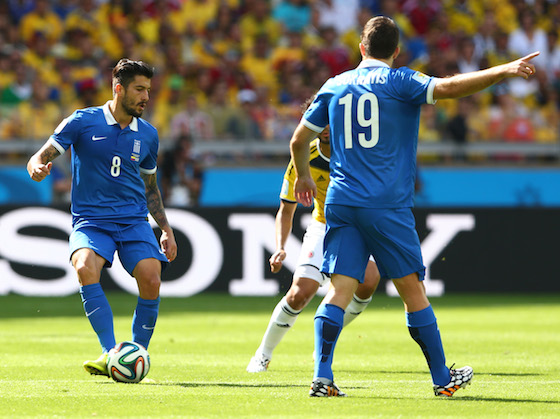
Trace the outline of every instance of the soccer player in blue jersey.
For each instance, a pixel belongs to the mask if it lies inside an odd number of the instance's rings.
[[[359,283],[363,282],[365,269],[370,253],[375,257],[382,278],[392,279],[403,301],[410,334],[423,350],[431,373],[435,395],[450,397],[457,390],[471,383],[473,368],[449,369],[446,365],[444,352],[435,316],[422,283],[425,271],[412,211],[416,166],[416,154],[420,109],[422,104],[434,104],[437,99],[458,98],[477,92],[508,77],[529,77],[536,72],[530,61],[538,52],[509,63],[476,72],[455,75],[447,78],[434,78],[404,67],[397,69],[390,68],[399,52],[399,30],[390,18],[379,16],[368,21],[362,32],[360,47],[363,60],[357,68],[329,79],[320,89],[314,102],[305,113],[292,138],[290,145],[298,177],[294,186],[297,202],[310,206],[317,190],[309,170],[309,143],[326,125],[330,125],[331,139],[330,180],[325,205],[327,226],[322,270],[331,274],[332,287],[317,310],[315,318],[315,341],[316,359],[310,396],[344,396],[333,381],[332,356],[343,322],[344,313]]]
[[[100,276],[103,266],[111,266],[116,250],[124,267],[137,280],[139,295],[132,322],[132,340],[147,348],[152,336],[159,310],[161,275],[162,267],[176,258],[177,247],[174,235],[166,216],[157,182],[156,163],[159,143],[157,131],[151,124],[140,118],[149,99],[153,69],[141,61],[121,59],[112,71],[113,99],[102,106],[76,110],[72,115],[62,121],[42,148],[30,158],[27,167],[30,177],[39,182],[49,175],[55,158],[71,148],[72,156],[72,203],[71,208],[73,229],[69,239],[71,261],[77,273],[84,310],[101,344],[102,354],[97,360],[84,362],[84,367],[90,374],[107,376],[107,354],[115,345],[112,311],[100,284]],[[162,230],[159,245],[148,221],[148,211]]]

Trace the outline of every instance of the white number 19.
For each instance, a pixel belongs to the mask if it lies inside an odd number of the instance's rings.
[[[358,133],[358,143],[364,148],[372,148],[378,143],[379,137],[379,109],[377,97],[372,93],[365,93],[358,98],[356,114],[357,123],[364,128],[370,127],[370,139],[367,141],[365,133]],[[353,146],[352,123],[352,112],[353,94],[350,93],[339,99],[339,104],[344,105],[344,126],[345,148],[350,150]],[[366,115],[366,102],[370,103],[370,112],[369,119]]]

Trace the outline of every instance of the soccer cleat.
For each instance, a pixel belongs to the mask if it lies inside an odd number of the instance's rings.
[[[93,361],[91,360],[85,361],[83,364],[84,369],[89,373],[93,375],[98,375],[105,376],[109,377],[108,368],[107,369],[108,354],[104,352],[98,359]]]
[[[434,392],[436,396],[447,397],[452,397],[455,392],[459,389],[470,385],[473,377],[473,370],[470,366],[466,366],[459,369],[450,369],[451,380],[448,384],[444,386],[434,385]]]
[[[254,355],[256,356],[252,357],[246,369],[248,373],[255,373],[266,372],[270,363],[270,359],[263,355]]]
[[[328,384],[324,383],[319,379],[315,379],[312,383],[309,393],[309,397],[347,397],[346,393],[342,392],[332,381]]]

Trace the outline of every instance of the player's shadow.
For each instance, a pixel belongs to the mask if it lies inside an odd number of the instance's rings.
[[[560,404],[560,401],[550,400],[541,400],[529,399],[515,398],[497,397],[477,396],[479,397],[473,396],[461,396],[456,398],[454,397],[449,400],[457,402],[461,400],[468,401],[496,402],[503,402],[526,403],[554,404]]]
[[[239,388],[303,388],[308,389],[309,385],[286,384],[262,383],[226,383],[222,382],[214,383],[199,383],[201,382],[193,383],[182,382],[172,383],[169,382],[165,383],[159,383],[156,382],[152,383],[145,383],[145,385],[166,386],[177,386],[187,388],[214,387]],[[357,389],[367,389],[367,387],[357,386],[352,386],[352,388]]]
[[[380,370],[373,370],[369,371],[359,370],[358,369],[354,370],[346,369],[348,370],[340,370],[336,373],[363,373],[365,372],[372,375],[377,374],[388,374],[399,375],[403,374],[420,375],[429,375],[429,372],[425,371],[402,371],[396,370],[392,371]],[[483,372],[475,371],[475,376],[485,376],[508,377],[536,377],[546,375],[541,373],[519,373],[489,372]]]
[[[515,376],[522,377],[533,377],[542,376],[546,374],[538,373],[514,373],[492,372],[481,372],[475,371],[475,376],[495,376],[499,377],[503,376],[508,377],[517,377]]]
[[[474,401],[481,402],[525,403],[548,404],[560,404],[560,401],[540,400],[516,398],[477,396],[466,396],[462,395],[457,397],[445,398],[447,402],[457,403]],[[378,396],[374,394],[358,396],[349,393],[348,397],[356,399],[400,400],[406,399],[411,400],[418,400],[418,398],[413,396],[408,397],[402,394],[394,397]],[[359,387],[345,387],[346,390],[354,388],[361,388]]]

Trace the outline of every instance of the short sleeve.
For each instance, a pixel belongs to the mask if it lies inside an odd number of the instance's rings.
[[[293,160],[291,160],[286,170],[284,177],[280,194],[280,199],[291,202],[296,202],[294,191],[295,175],[295,170]]]
[[[433,98],[433,92],[438,79],[417,71],[412,70],[406,67],[402,67],[392,73],[394,78],[392,85],[394,87],[396,96],[402,99],[418,105],[427,104],[435,104],[436,102]]]
[[[301,121],[303,125],[315,132],[320,133],[329,123],[329,116],[328,111],[329,101],[332,96],[332,92],[329,88],[331,78],[319,91],[316,97],[304,114]]]
[[[145,174],[154,174],[157,170],[157,160],[159,145],[159,141],[157,131],[155,131],[151,139],[148,152],[140,164],[140,171]]]
[[[49,137],[48,142],[55,147],[60,154],[62,154],[73,144],[78,140],[81,124],[82,114],[77,111],[63,120],[56,128],[53,134]]]

